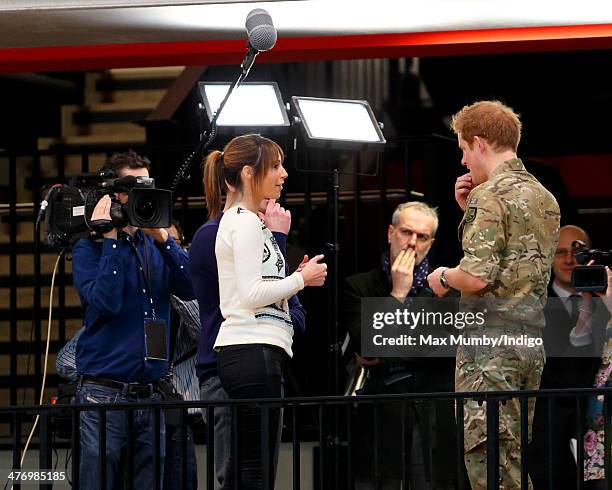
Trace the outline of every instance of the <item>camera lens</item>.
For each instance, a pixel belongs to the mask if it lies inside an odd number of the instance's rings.
[[[151,196],[143,195],[138,198],[134,208],[136,214],[136,218],[141,221],[150,222],[156,219],[159,213],[159,210],[156,202]]]

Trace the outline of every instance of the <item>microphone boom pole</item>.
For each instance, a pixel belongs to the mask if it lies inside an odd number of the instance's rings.
[[[217,122],[226,104],[233,92],[245,79],[254,63],[255,59],[260,52],[269,50],[275,45],[277,38],[277,33],[272,22],[271,16],[266,10],[258,8],[251,11],[247,16],[245,24],[248,40],[248,50],[241,64],[239,75],[230,86],[228,91],[214,114],[210,124],[211,128],[207,138],[206,137],[206,131],[195,149],[185,160],[177,172],[174,178],[170,189],[174,198],[179,183],[186,178],[186,173],[198,154],[210,147],[217,135]]]

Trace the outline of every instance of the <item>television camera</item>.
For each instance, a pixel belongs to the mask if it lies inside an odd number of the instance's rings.
[[[580,292],[605,292],[607,288],[607,275],[605,270],[605,266],[612,267],[612,251],[608,250],[590,249],[582,240],[576,240],[572,242],[572,248],[576,261],[582,265],[577,266],[572,270],[571,283],[573,288]],[[591,265],[585,265],[592,261],[595,262]]]
[[[73,177],[67,185],[58,184],[51,187],[41,206],[37,224],[45,217],[45,234],[44,243],[50,247],[62,249],[69,248],[79,239],[85,237],[98,238],[114,228],[121,228],[130,225],[142,228],[164,228],[170,226],[172,213],[172,192],[164,189],[156,189],[154,179],[149,177],[133,176],[118,177],[114,172],[107,170],[84,174]],[[112,202],[110,212],[110,220],[91,220],[93,211],[97,203],[105,195],[110,195]],[[128,193],[128,201],[123,205],[114,195],[121,192]]]

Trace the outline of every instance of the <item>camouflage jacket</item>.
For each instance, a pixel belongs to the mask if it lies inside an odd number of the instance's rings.
[[[544,328],[543,308],[546,300],[551,267],[559,236],[560,210],[554,196],[544,188],[536,178],[527,171],[520,159],[511,159],[496,168],[487,181],[472,189],[466,202],[466,209],[460,228],[464,256],[460,262],[460,269],[485,281],[489,285],[477,295],[490,299],[496,303],[494,308],[507,323],[518,323]]]

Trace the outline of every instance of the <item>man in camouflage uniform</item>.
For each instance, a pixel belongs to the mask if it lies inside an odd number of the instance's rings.
[[[455,383],[456,391],[538,390],[545,359],[544,349],[539,342],[545,324],[543,312],[552,263],[559,234],[559,207],[554,197],[527,171],[516,154],[521,127],[518,116],[509,108],[498,102],[482,101],[465,107],[453,117],[453,127],[463,154],[462,162],[471,172],[458,178],[455,187],[456,200],[465,213],[460,228],[464,256],[456,268],[437,268],[428,278],[429,286],[441,297],[451,288],[461,290],[462,301],[477,300],[485,305],[485,325],[465,330],[463,338],[490,337],[528,338],[532,345],[522,346],[505,343],[499,346],[460,346],[457,352]],[[520,489],[520,403],[517,398],[500,405],[499,435],[500,443],[500,489]],[[465,461],[473,490],[486,489],[486,404],[471,400],[465,402]],[[530,431],[535,400],[530,399],[528,411],[528,421]]]

